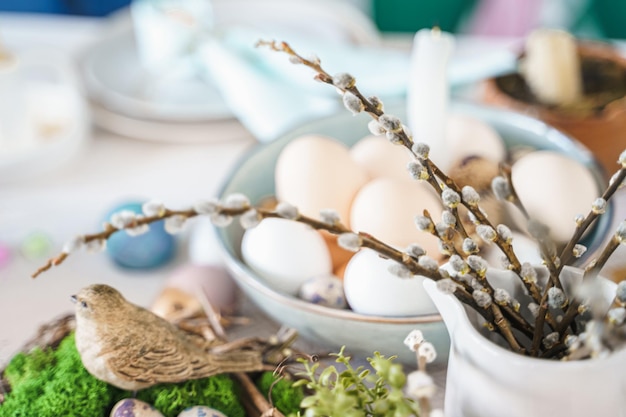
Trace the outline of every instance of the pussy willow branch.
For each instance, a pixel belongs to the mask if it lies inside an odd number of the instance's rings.
[[[361,93],[355,84],[342,88],[334,84],[332,76],[324,70],[318,60],[310,60],[303,57],[294,51],[287,42],[265,41],[259,41],[256,46],[265,46],[275,51],[283,52],[289,55],[295,63],[304,65],[314,70],[317,74],[315,79],[333,86],[344,92],[349,92],[355,95],[362,102],[365,112],[369,114],[373,119],[378,120],[384,113],[383,109],[376,106]],[[430,175],[427,180],[432,187],[436,190],[438,194],[441,194],[442,188],[437,178],[441,180],[446,186],[458,193],[461,194],[461,190],[455,182],[450,178],[430,159],[427,158],[422,160]],[[510,260],[512,270],[519,274],[521,271],[521,264],[513,250],[511,244],[507,242],[498,235],[494,242]],[[495,229],[491,223],[477,206],[468,204],[462,200],[461,202],[478,220],[482,224],[487,225]],[[397,133],[401,143],[406,148],[417,158],[412,148],[414,144],[412,139],[406,133],[405,129],[400,129]]]
[[[490,307],[494,315],[494,320],[496,325],[500,329],[501,333],[505,338],[511,347],[513,351],[521,354],[525,354],[525,349],[520,346],[519,343],[511,331],[508,322],[504,317],[499,307],[496,303],[492,303]]]
[[[171,216],[180,215],[189,218],[196,216],[198,213],[191,209],[187,210],[166,210],[161,215],[149,216],[136,219],[125,228],[124,229],[130,229],[138,227],[138,226],[147,225]],[[100,232],[83,236],[83,241],[87,243],[98,240],[108,240],[111,235],[123,229],[114,227],[109,223],[105,223],[104,230]],[[35,278],[45,271],[64,262],[69,255],[69,253],[63,252],[57,256],[48,260],[46,264],[41,267],[30,276]]]
[[[524,353],[524,352],[511,329],[510,322],[505,318],[504,318],[498,305],[492,304],[486,308],[478,306],[471,294],[467,289],[462,286],[457,286],[453,293],[461,302],[469,306],[475,311],[479,313],[486,321],[489,330],[499,332],[509,344],[513,350],[519,353]],[[532,336],[532,331],[530,333]]]
[[[317,230],[323,230],[335,235],[346,233],[355,233],[360,237],[362,247],[370,248],[382,256],[403,265],[413,274],[427,277],[436,281],[445,278],[439,270],[426,268],[419,264],[417,259],[388,245],[371,235],[363,232],[356,233],[342,224],[338,222],[331,224],[300,214],[293,220],[305,224]],[[523,319],[520,314],[507,306],[503,308],[507,320],[496,323],[494,314],[490,310],[478,307],[471,294],[474,290],[465,284],[458,282],[463,286],[462,291],[455,292],[461,301],[475,309],[490,323],[493,328],[504,336],[506,340],[515,340],[513,347],[519,345],[515,339],[511,330],[511,326],[528,336],[529,332],[528,325],[523,323]],[[191,218],[200,215],[193,209],[177,211],[167,209],[160,215],[144,217],[130,223],[125,228],[116,228],[107,223],[104,230],[97,233],[81,236],[83,241],[87,242],[99,239],[106,240],[116,233],[143,225],[148,225],[175,215]],[[219,208],[219,214],[234,217],[242,215],[253,207],[247,204],[239,208]],[[35,277],[52,266],[62,263],[69,255],[65,253],[50,260],[34,274]],[[254,208],[260,219],[271,218],[284,218],[273,210]]]
[[[591,210],[584,219],[577,227],[571,239],[560,254],[561,264],[558,268],[559,274],[564,266],[572,259],[574,246],[578,243],[585,232],[599,215],[592,210]],[[605,201],[609,201],[621,185],[626,179],[626,168],[622,168],[618,170],[613,178],[613,182],[607,187],[602,196]],[[600,263],[600,267],[604,265]]]
[[[616,236],[613,236],[600,255],[597,260],[592,261],[590,265],[586,268],[582,279],[585,280],[596,277],[599,273],[602,267],[614,252],[620,245],[620,242]],[[578,300],[573,300],[569,306],[558,328],[561,340],[566,335],[566,331],[577,315],[581,302]]]
[[[548,302],[548,288],[546,288],[541,299],[539,304],[539,308],[535,322],[535,333],[532,342],[530,353],[531,356],[538,356],[540,352],[541,343],[543,338],[543,331],[544,323],[549,319]]]
[[[386,257],[404,265],[415,275],[421,275],[436,280],[444,278],[438,270],[430,270],[420,265],[417,260],[366,233],[361,232],[357,234],[362,238],[362,246],[372,249]],[[96,240],[107,240],[114,234],[118,232],[144,225],[148,225],[176,215],[190,218],[200,215],[193,209],[175,211],[166,209],[161,215],[148,216],[135,220],[123,228],[116,228],[106,223],[103,231],[81,236],[85,243]],[[344,233],[352,233],[350,229],[340,223],[330,224],[300,214],[296,221],[308,225],[317,230],[324,230],[336,235]],[[31,277],[35,278],[45,271],[64,262],[70,254],[62,253],[57,256],[48,260],[46,264],[38,269]],[[237,217],[253,207],[247,206],[240,208],[220,208],[220,214]],[[279,214],[271,210],[255,208],[262,218],[283,218]]]
[[[344,88],[335,84],[332,76],[322,68],[319,60],[309,60],[296,53],[286,42],[260,41],[256,46],[266,46],[275,51],[283,52],[289,55],[294,63],[302,64],[314,70],[317,74],[315,79],[333,86],[344,92],[348,92],[354,95],[361,101],[364,111],[369,114],[373,119],[378,120],[384,113],[381,106],[376,106],[361,93],[356,84],[352,83]],[[402,145],[410,151],[414,157],[421,160],[428,173],[427,181],[441,197],[443,188],[439,180],[448,187],[460,195],[462,191],[455,182],[449,177],[429,158],[418,158],[413,149],[413,140],[407,134],[404,128],[396,132]],[[514,251],[511,244],[505,240],[497,233],[494,242],[507,257],[510,263],[510,269],[520,275],[521,271],[521,264]],[[489,226],[496,230],[477,205],[471,205],[462,200],[461,202],[476,218],[478,223]],[[535,301],[539,302],[541,297],[539,290],[534,283],[522,280]],[[455,228],[464,230],[461,222],[457,222]],[[535,328],[535,332],[543,333],[543,329]]]
[[[591,210],[582,222],[578,224],[572,237],[560,254],[560,264],[556,266],[555,275],[559,276],[564,266],[572,259],[574,246],[578,243],[585,232],[597,218],[600,214]],[[615,235],[603,250],[600,256],[596,259],[586,268],[583,279],[587,279],[591,276],[596,276],[620,244]],[[568,306],[564,306],[566,309],[563,318],[556,328],[559,333],[559,338],[561,344],[564,340],[569,326],[574,324],[581,302],[573,298]],[[611,198],[626,178],[626,168],[621,168],[616,173],[612,182],[603,193],[602,197],[606,202]],[[535,323],[535,330],[543,325],[544,319],[552,321],[547,308],[547,296],[549,288],[554,285],[554,281],[551,280],[547,285],[540,304],[539,314]],[[530,354],[537,353],[540,342],[539,337],[535,337],[533,341],[533,347]],[[556,282],[560,283],[560,279]]]
[[[500,164],[499,169],[501,174],[506,180],[510,186],[510,196],[507,201],[514,205],[523,215],[526,221],[530,220],[530,215],[519,197],[513,184],[511,167],[507,164]],[[543,257],[550,273],[550,281],[559,288],[562,289],[562,286],[558,277],[558,272],[545,243],[536,239],[539,246],[540,251],[543,255]],[[533,294],[533,298],[537,303],[542,298],[538,289],[534,285],[527,285],[527,289]]]
[[[502,333],[509,342],[513,340],[514,344],[510,345],[515,349],[520,345],[508,328],[508,324],[510,324],[529,338],[533,339],[534,329],[523,317],[520,313],[508,305],[499,305],[498,312],[502,310],[506,319],[510,322],[507,324],[503,322],[495,323],[494,320],[499,319],[498,315],[493,312],[493,317],[492,321]],[[450,243],[449,247],[450,255],[456,254],[466,259],[466,256],[457,250],[452,241],[438,232],[435,227],[429,232],[444,243]],[[487,293],[493,297],[495,293],[495,289],[483,274],[482,276],[477,270],[471,276],[478,280],[485,288]],[[461,281],[456,281],[467,293],[472,294],[474,290],[468,283]],[[432,222],[432,217],[428,210],[424,210],[422,214]],[[467,296],[464,302],[467,304]],[[463,231],[465,227],[460,226]],[[473,299],[470,294],[470,299]]]
[[[522,203],[514,187],[511,187],[510,192],[509,202],[515,205],[518,210],[523,214],[524,218],[528,219],[530,217],[525,207]],[[502,176],[507,180],[508,184],[513,185],[512,174],[511,165],[504,163],[499,164],[499,170]]]

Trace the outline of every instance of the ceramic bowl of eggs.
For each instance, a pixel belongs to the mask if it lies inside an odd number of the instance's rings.
[[[446,361],[449,339],[443,322],[422,287],[423,278],[402,279],[389,272],[390,261],[365,248],[355,253],[339,248],[335,237],[290,220],[271,218],[246,231],[237,222],[218,230],[218,239],[228,267],[245,294],[274,320],[298,330],[300,335],[330,349],[337,349],[343,345],[354,354],[371,355],[375,350],[388,355],[393,354],[410,363],[415,357],[402,344],[410,330],[419,329],[437,347],[439,360]],[[254,204],[272,204],[283,201],[297,207],[302,214],[318,218],[321,210],[332,208],[352,230],[366,232],[400,250],[416,242],[441,264],[445,262],[435,238],[417,229],[413,218],[427,209],[436,221],[442,210],[440,201],[427,184],[411,179],[405,168],[411,157],[406,149],[369,134],[366,115],[341,114],[298,127],[274,141],[256,148],[241,160],[222,187],[221,197],[243,192]],[[447,140],[451,164],[444,169],[460,186],[471,185],[482,194],[482,206],[493,224],[507,223],[515,232],[514,246],[521,261],[541,262],[535,245],[524,233],[520,216],[491,196],[491,179],[498,174],[498,163],[512,163],[512,179],[531,216],[541,219],[550,226],[553,238],[562,244],[574,230],[576,214],[588,212],[591,203],[604,189],[602,174],[591,153],[562,133],[534,119],[511,112],[466,104],[454,104],[447,123]],[[586,238],[590,248],[597,247],[610,222],[607,214]],[[485,247],[481,253],[494,267],[501,267],[501,256],[495,248]],[[387,108],[388,113],[404,117],[403,106]]]

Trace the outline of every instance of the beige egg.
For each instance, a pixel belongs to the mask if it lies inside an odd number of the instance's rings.
[[[412,159],[409,151],[403,146],[395,145],[391,143],[383,136],[376,136],[370,135],[359,140],[350,150],[350,154],[355,161],[363,168],[371,179],[383,177],[401,180],[405,180],[409,178],[406,166]]]
[[[480,120],[465,115],[451,114],[447,120],[446,129],[446,142],[448,150],[451,154],[449,160],[454,161],[470,155],[480,156],[487,159],[497,162],[505,160],[506,156],[506,149],[503,141],[499,134],[488,124]]]
[[[415,216],[423,213],[424,209],[428,210],[436,221],[440,218],[441,206],[439,199],[427,183],[409,180],[396,180],[385,178],[380,178],[370,182],[360,190],[353,202],[351,216],[351,226],[353,230],[366,232],[388,244],[402,249],[412,243],[418,243],[433,257],[438,257],[437,239],[433,236],[416,228],[414,221]]]
[[[551,151],[537,151],[528,154],[519,159],[512,167],[512,183],[520,199],[528,212],[530,217],[536,219],[549,227],[551,236],[557,243],[563,243],[569,240],[576,227],[574,219],[577,214],[586,214],[590,211],[592,202],[601,194],[591,172],[582,164],[564,155]],[[522,230],[526,230],[526,222],[521,214],[516,210],[510,210],[515,221]]]
[[[307,135],[294,140],[285,147],[279,156],[276,166],[275,173],[276,194],[279,201],[284,201],[297,206],[301,213],[317,218],[321,209],[335,209],[341,217],[342,222],[349,224],[350,205],[359,188],[365,184],[368,179],[368,174],[351,158],[348,147],[331,138],[319,135]]]

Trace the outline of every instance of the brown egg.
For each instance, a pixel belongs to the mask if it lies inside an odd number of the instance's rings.
[[[331,256],[332,264],[332,269],[335,270],[341,266],[346,264],[349,260],[354,254],[354,252],[349,251],[340,247],[337,243],[337,236],[325,231],[320,231],[320,233],[324,239],[328,247]]]
[[[621,281],[626,279],[626,269],[625,265],[620,267],[616,266],[617,267],[609,268],[603,275],[607,276],[610,279],[617,283],[621,282]]]
[[[349,262],[349,260],[343,264],[338,266],[337,268],[333,270],[333,275],[342,280],[344,279],[346,268]]]

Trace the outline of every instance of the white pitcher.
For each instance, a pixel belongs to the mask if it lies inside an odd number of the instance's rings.
[[[533,358],[514,353],[498,345],[479,332],[480,324],[478,313],[466,307],[453,296],[440,292],[433,281],[428,280],[424,285],[443,318],[450,335],[451,345],[448,367],[445,397],[445,417],[588,417],[592,416],[615,417],[626,416],[626,348],[604,358],[567,362]],[[519,298],[522,290],[519,280],[510,271],[501,271],[487,276],[492,283],[494,279],[498,281],[497,287],[505,288],[509,284],[514,284],[507,288],[515,298]],[[561,276],[563,282],[574,284],[582,279],[582,270],[565,266]],[[607,301],[615,294],[615,284],[604,279]]]

